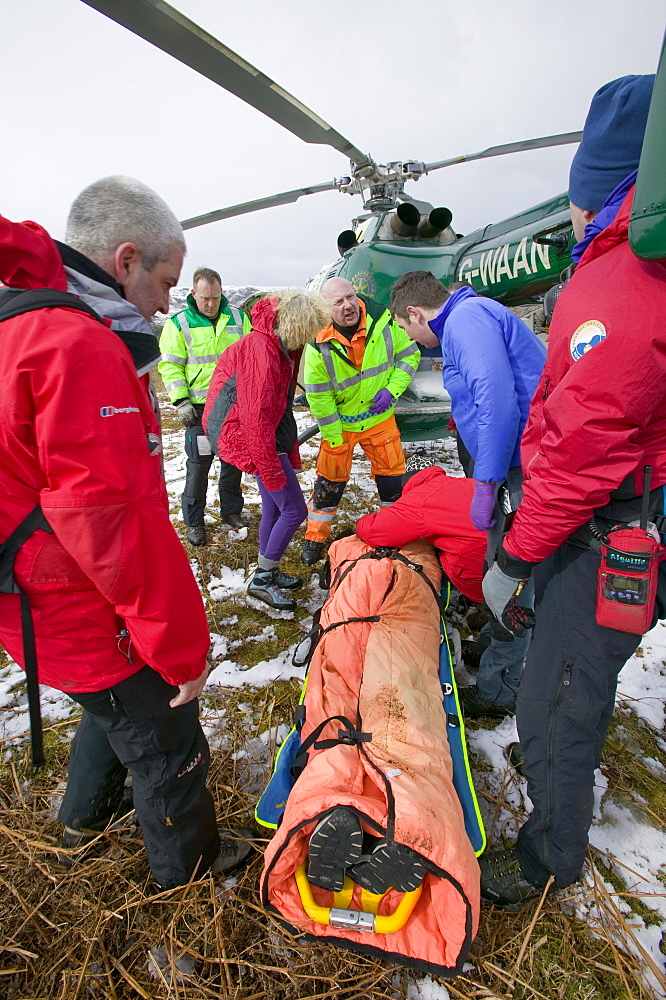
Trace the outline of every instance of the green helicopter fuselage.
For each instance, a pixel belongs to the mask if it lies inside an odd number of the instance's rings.
[[[562,272],[572,263],[570,253],[574,241],[567,195],[563,194],[496,224],[490,225],[467,236],[459,236],[449,227],[434,238],[423,238],[418,232],[411,236],[398,236],[391,229],[391,212],[380,213],[360,221],[357,228],[357,242],[334,263],[324,267],[308,286],[319,290],[328,278],[341,276],[351,281],[357,291],[388,305],[392,286],[400,275],[413,270],[428,270],[447,287],[456,281],[466,281],[480,294],[494,298],[510,307],[540,302],[544,293],[560,280]],[[434,383],[432,377],[421,375],[431,364],[425,356],[409,391],[397,402],[396,419],[404,440],[423,440],[447,435],[450,409],[445,393],[440,397],[429,395]],[[428,379],[425,393],[418,382]]]

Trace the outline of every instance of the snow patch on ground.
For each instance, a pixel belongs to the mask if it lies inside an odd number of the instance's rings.
[[[29,721],[24,672],[13,660],[5,667],[0,669],[0,750],[7,758],[12,747],[29,739]],[[50,723],[60,722],[78,713],[77,706],[63,693],[45,685],[40,685],[40,698],[43,728]]]
[[[439,983],[429,976],[425,976],[424,978],[410,983],[407,990],[407,997],[411,1000],[450,1000],[450,994],[446,987]]]
[[[262,661],[249,668],[243,666],[230,660],[225,660],[215,666],[208,678],[206,688],[214,686],[237,688],[247,684],[251,686],[262,687],[272,681],[296,678],[300,680],[304,679],[305,671],[304,667],[294,667],[291,662],[293,646],[271,659]]]
[[[232,570],[223,565],[220,577],[211,577],[208,588],[211,597],[215,600],[224,600],[230,597],[244,592],[246,588],[247,583],[244,569],[242,568]]]

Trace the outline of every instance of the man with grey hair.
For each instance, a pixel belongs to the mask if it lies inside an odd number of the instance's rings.
[[[67,229],[68,245],[57,244],[35,223],[14,224],[0,217],[0,280],[11,287],[0,292],[0,376],[3,386],[0,411],[4,447],[0,455],[0,538],[7,539],[31,514],[40,513],[39,527],[19,546],[13,577],[32,607],[40,682],[64,691],[84,709],[72,746],[67,786],[59,816],[66,829],[60,846],[71,851],[98,836],[119,811],[128,769],[132,774],[134,802],[153,876],[164,889],[187,883],[194,874],[239,862],[248,845],[221,853],[213,800],[205,786],[210,752],[198,719],[198,699],[208,674],[209,632],[201,597],[184,552],[169,519],[168,502],[160,465],[161,438],[147,374],[160,355],[149,321],[155,311],[167,311],[170,288],[177,283],[185,249],[181,226],[161,198],[139,181],[113,176],[90,186],[73,203]],[[0,594],[0,640],[11,656],[25,667],[21,616],[13,592]],[[5,305],[17,289],[47,289],[56,302],[13,313]]]

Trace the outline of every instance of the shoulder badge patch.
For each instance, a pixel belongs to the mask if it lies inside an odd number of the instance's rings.
[[[603,324],[597,320],[589,320],[579,326],[571,337],[570,346],[570,353],[575,362],[596,345],[606,339],[607,333]]]

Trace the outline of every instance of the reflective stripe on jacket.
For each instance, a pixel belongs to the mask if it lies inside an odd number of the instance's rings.
[[[409,385],[420,360],[420,353],[417,346],[391,318],[389,310],[381,304],[363,296],[358,296],[366,311],[366,335],[364,356],[359,370],[348,357],[344,345],[334,339],[326,339],[330,334],[331,326],[320,333],[317,343],[306,347],[304,369],[305,388],[309,407],[320,428],[322,437],[330,443],[342,443],[342,429],[363,432],[384,420],[393,413],[393,406],[380,414],[372,415],[367,412],[373,398],[381,389],[388,388],[395,398],[401,395]],[[344,419],[358,417],[363,414],[363,420]]]
[[[162,358],[158,367],[171,402],[189,398],[192,403],[204,404],[209,385],[218,360],[229,346],[250,330],[250,322],[245,313],[229,304],[226,298],[222,296],[222,310],[215,324],[198,310],[192,294],[187,297],[187,308],[176,313],[166,321],[160,340]]]

